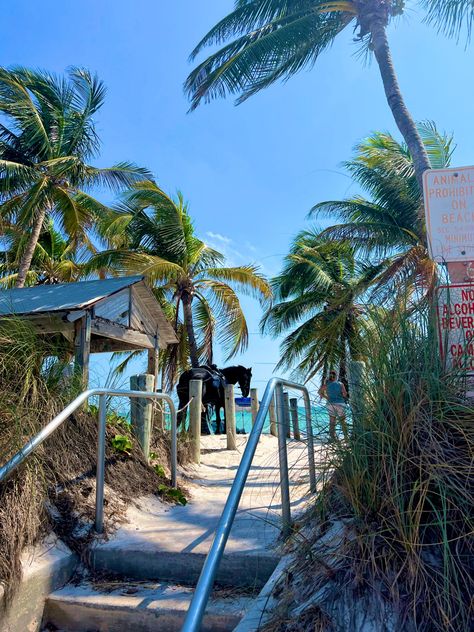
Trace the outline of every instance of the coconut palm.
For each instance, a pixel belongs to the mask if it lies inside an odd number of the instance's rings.
[[[383,290],[387,296],[394,296],[398,289],[426,292],[433,292],[438,274],[438,266],[430,259],[426,245],[426,233],[424,220],[419,215],[424,201],[415,174],[414,163],[406,145],[398,143],[390,134],[377,132],[356,146],[354,158],[344,164],[352,178],[369,194],[369,198],[359,195],[340,201],[328,201],[316,204],[310,212],[310,216],[337,218],[341,221],[324,230],[320,236],[332,240],[349,241],[360,256],[381,265],[381,272],[374,281],[374,289]],[[440,133],[432,123],[419,124],[419,131],[432,168],[443,168],[449,166],[453,148],[452,138]]]
[[[104,84],[86,70],[72,69],[66,78],[54,76],[45,72],[18,68],[10,69],[0,68],[0,114],[2,118],[0,125],[0,218],[22,228],[29,233],[19,263],[16,287],[23,287],[42,231],[48,218],[54,218],[60,231],[76,242],[88,240],[88,232],[92,230],[95,219],[108,210],[90,194],[90,190],[104,185],[114,190],[119,190],[149,176],[149,172],[125,161],[105,169],[92,166],[87,162],[97,154],[99,143],[93,118],[103,103],[105,92]]]
[[[282,355],[278,367],[295,369],[296,374],[307,381],[321,371],[324,380],[330,368],[338,366],[343,378],[348,360],[363,359],[365,352],[363,348],[363,331],[370,316],[362,300],[365,293],[379,271],[378,267],[364,265],[355,261],[353,249],[346,243],[322,240],[317,229],[303,231],[297,235],[285,260],[282,272],[272,282],[275,302],[262,319],[262,329],[275,337],[288,333],[281,346]]]
[[[192,108],[196,108],[203,99],[207,101],[231,93],[239,94],[238,103],[280,79],[285,80],[304,68],[313,66],[320,54],[329,48],[339,33],[347,28],[358,29],[357,37],[367,52],[374,53],[381,75],[387,100],[396,123],[411,153],[420,187],[423,172],[431,166],[416,126],[405,104],[395,71],[386,31],[388,24],[397,16],[404,12],[404,0],[235,0],[235,10],[216,24],[198,44],[191,54],[193,60],[205,47],[226,43],[223,47],[209,56],[193,70],[186,81],[185,88],[192,101]],[[447,27],[449,34],[457,34],[464,23],[470,29],[474,14],[472,0],[421,0],[427,10],[429,19]]]
[[[50,220],[46,229],[42,231],[33,256],[30,267],[25,280],[25,285],[32,285],[66,283],[77,281],[83,276],[84,264],[91,254],[83,247],[78,247],[72,242],[68,242],[54,227],[52,220]],[[29,234],[15,229],[10,229],[5,234],[5,248],[0,254],[0,285],[6,287],[12,287],[16,284],[21,254],[24,250],[24,244],[29,240]]]
[[[198,366],[201,360],[212,362],[214,340],[219,340],[229,358],[246,348],[248,341],[248,331],[246,319],[239,300],[238,292],[256,297],[263,303],[271,298],[270,286],[255,265],[225,267],[225,256],[210,247],[196,236],[187,205],[180,193],[175,200],[168,196],[153,182],[144,182],[125,194],[122,204],[118,207],[114,218],[102,227],[102,234],[114,248],[91,258],[90,265],[111,268],[124,273],[143,273],[159,291],[161,300],[165,299],[174,306],[174,319],[177,327],[181,316],[185,328],[191,365]]]

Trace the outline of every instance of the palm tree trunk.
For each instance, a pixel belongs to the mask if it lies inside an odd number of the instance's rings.
[[[423,185],[423,172],[431,168],[428,156],[414,121],[407,108],[402,95],[394,67],[384,22],[379,16],[374,16],[369,26],[372,37],[373,50],[379,67],[388,103],[396,123],[407,145],[412,157],[418,182],[422,191]]]
[[[188,339],[190,356],[191,366],[194,368],[199,366],[199,362],[196,338],[195,339],[192,309],[192,296],[184,292],[182,297],[184,321]]]
[[[47,211],[46,204],[40,207],[36,220],[29,238],[24,252],[21,258],[19,266],[18,274],[15,286],[17,288],[24,288],[26,277],[30,269],[33,256],[39,239],[46,215]]]

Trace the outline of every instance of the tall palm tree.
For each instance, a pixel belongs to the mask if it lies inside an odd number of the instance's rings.
[[[30,267],[25,280],[27,285],[32,285],[66,283],[77,281],[83,276],[84,264],[91,254],[83,247],[78,248],[75,243],[67,241],[54,227],[53,221],[49,220],[47,227],[43,230],[37,243]],[[13,287],[17,282],[19,264],[25,243],[29,238],[29,234],[14,228],[7,231],[4,236],[5,248],[0,253],[0,286],[7,287]]]
[[[175,326],[178,326],[180,314],[186,331],[191,365],[198,366],[201,359],[212,362],[213,345],[216,338],[221,343],[229,358],[247,347],[248,341],[248,331],[246,319],[237,292],[257,297],[263,304],[271,298],[271,287],[254,265],[226,267],[224,256],[210,247],[195,235],[194,228],[182,195],[173,200],[154,183],[145,181],[126,194],[112,221],[102,227],[102,234],[114,248],[91,258],[91,265],[104,267],[127,273],[143,273],[164,297],[174,305]]]
[[[91,189],[104,185],[114,190],[120,190],[150,175],[148,171],[125,161],[108,168],[97,168],[87,163],[98,153],[99,143],[93,118],[103,103],[105,92],[104,84],[86,70],[72,69],[66,78],[54,76],[49,73],[18,68],[0,69],[0,217],[23,228],[29,234],[19,264],[16,287],[24,286],[41,232],[48,218],[55,218],[59,229],[71,239],[86,241],[96,218],[108,210],[90,194]]]
[[[326,201],[315,205],[309,215],[313,217],[327,216],[333,219],[338,218],[339,222],[322,231],[321,237],[332,240],[349,241],[359,256],[381,265],[380,272],[374,283],[375,290],[384,290],[386,296],[394,296],[399,289],[432,293],[439,273],[437,265],[430,258],[427,250],[425,222],[419,215],[423,200],[422,193],[415,175],[414,163],[406,145],[398,143],[390,134],[377,132],[356,146],[354,158],[344,164],[353,180],[369,194],[369,198],[359,195],[340,201]],[[433,123],[423,123],[418,128],[432,168],[443,168],[449,166],[453,149],[452,138],[438,132]]]
[[[318,230],[303,230],[297,235],[285,260],[282,272],[272,282],[275,302],[262,319],[262,330],[276,337],[288,333],[281,346],[282,355],[278,367],[295,369],[296,373],[307,381],[321,371],[324,379],[329,369],[338,366],[344,378],[348,358],[355,360],[364,358],[363,331],[369,316],[362,299],[373,279],[379,271],[378,267],[368,266],[356,262],[353,251],[348,243],[326,241],[320,238]]]
[[[357,37],[366,51],[374,53],[380,72],[388,104],[398,127],[412,155],[416,174],[421,187],[423,172],[431,166],[415,124],[405,104],[395,71],[386,31],[388,24],[404,11],[405,0],[235,0],[235,9],[212,28],[191,53],[192,60],[207,46],[226,44],[196,67],[186,81],[185,88],[192,101],[192,109],[196,108],[203,99],[207,101],[231,93],[239,93],[238,103],[278,80],[285,80],[304,68],[313,66],[320,54],[329,48],[339,33],[347,28],[358,29]],[[457,34],[465,22],[469,32],[474,18],[472,0],[420,0],[427,10],[428,19],[437,23],[450,34]]]

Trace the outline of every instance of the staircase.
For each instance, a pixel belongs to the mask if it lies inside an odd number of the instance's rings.
[[[84,583],[75,586],[69,585],[51,594],[46,601],[43,622],[43,631],[80,632],[122,632],[128,630],[132,632],[175,632],[181,629],[192,595],[192,588],[169,583],[155,582],[125,582],[121,583],[116,581],[110,584]],[[235,628],[253,601],[252,592],[239,589],[217,589],[210,600],[201,630],[216,632],[228,632]]]
[[[198,578],[204,562],[247,438],[238,436],[238,451],[233,452],[225,450],[225,437],[203,437],[202,463],[185,483],[192,497],[187,506],[169,506],[152,497],[139,507],[129,507],[127,521],[109,541],[99,543],[91,550],[90,561],[96,580],[69,584],[51,593],[46,600],[41,631],[46,632],[173,632],[181,629]],[[280,560],[280,496],[278,486],[278,472],[274,467],[278,452],[277,438],[267,435],[262,438],[216,578],[216,584],[207,608],[201,629],[216,632],[232,631],[248,611]],[[292,470],[291,496],[295,499],[292,506],[302,506],[308,489],[307,463],[304,443],[292,442],[289,459]]]

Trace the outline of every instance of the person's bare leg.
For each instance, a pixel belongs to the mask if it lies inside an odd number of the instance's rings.
[[[343,434],[345,440],[347,441],[348,437],[348,431],[347,427],[346,418],[345,414],[339,417],[339,419]]]

